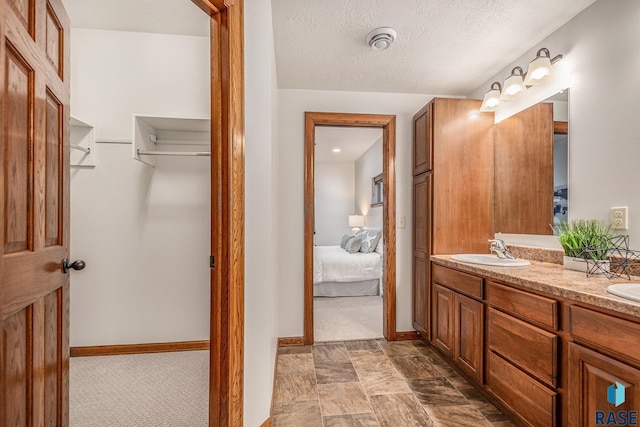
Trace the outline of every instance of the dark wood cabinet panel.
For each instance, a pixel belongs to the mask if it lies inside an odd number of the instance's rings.
[[[556,407],[557,393],[547,388],[492,351],[488,351],[487,356],[487,387],[489,391],[513,411],[524,424],[536,427],[551,427],[557,425],[557,418]]]
[[[486,294],[487,292],[487,302],[494,306],[523,318],[530,322],[535,323],[554,330],[558,330],[558,308],[559,304],[556,300],[537,295],[505,286],[499,284],[491,281],[487,281]]]
[[[635,361],[640,365],[640,355],[639,351],[640,335],[640,324],[577,306],[569,306],[569,331],[577,340],[588,343],[606,349],[608,353],[618,354]]]
[[[432,344],[449,356],[453,355],[454,330],[453,305],[453,292],[449,289],[434,283],[432,287],[433,292],[432,299]]]
[[[413,185],[413,207],[414,205],[413,218],[414,234],[413,247],[414,251],[419,252],[430,253],[431,247],[431,234],[432,214],[431,210],[432,182],[431,173],[426,173],[414,178]]]
[[[448,268],[437,265],[433,265],[433,281],[470,296],[481,299],[483,294],[483,279],[477,276],[472,275]]]
[[[430,300],[430,287],[431,277],[430,270],[431,264],[429,258],[431,250],[431,173],[428,172],[414,178],[413,187],[413,205],[414,209],[413,216],[414,237],[413,242],[413,327],[425,338],[430,339],[430,318],[429,314]]]
[[[434,264],[432,287],[432,344],[450,356],[457,365],[471,377],[482,383],[484,376],[483,366],[484,352],[484,303],[454,291],[459,287],[458,279],[465,283],[478,281],[479,293],[482,294],[482,279],[440,266]]]
[[[432,169],[432,149],[433,145],[432,132],[432,103],[429,103],[414,116],[413,120],[414,124],[413,165],[413,175],[418,175]]]
[[[483,344],[484,318],[484,304],[480,302],[454,292],[454,361],[466,372],[480,383],[483,383],[483,358],[484,348]]]
[[[573,343],[569,343],[569,394],[568,398],[569,406],[569,424],[573,426],[588,427],[600,425],[635,425],[623,423],[609,424],[601,421],[609,419],[611,411],[616,418],[623,412],[627,414],[631,411],[635,411],[637,424],[638,420],[640,407],[640,370],[634,368],[611,358]],[[610,387],[614,398],[614,403],[609,402],[609,393]],[[615,403],[616,391],[618,395],[618,407]]]
[[[543,330],[490,307],[487,312],[487,342],[488,350],[494,351],[553,388],[557,385],[558,354],[558,337],[554,334]]]

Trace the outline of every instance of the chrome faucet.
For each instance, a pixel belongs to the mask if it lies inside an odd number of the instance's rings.
[[[512,259],[516,259],[516,257],[512,255],[506,246],[505,242],[500,239],[489,239],[488,241],[491,243],[490,250],[491,253],[495,252],[498,257],[499,258]]]

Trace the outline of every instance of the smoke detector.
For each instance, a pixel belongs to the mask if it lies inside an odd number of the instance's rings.
[[[370,47],[374,50],[378,51],[383,50],[389,48],[396,38],[397,34],[395,30],[389,27],[382,27],[372,30],[367,36],[367,42]]]

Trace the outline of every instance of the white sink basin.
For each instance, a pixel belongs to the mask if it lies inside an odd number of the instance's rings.
[[[608,292],[624,298],[640,302],[640,283],[621,283],[608,286],[607,289]]]
[[[476,264],[491,266],[510,267],[518,267],[530,265],[529,261],[518,259],[509,259],[499,258],[495,255],[491,254],[457,254],[450,256],[453,260]]]

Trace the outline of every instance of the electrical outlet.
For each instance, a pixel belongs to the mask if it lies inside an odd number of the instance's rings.
[[[610,221],[612,229],[616,229],[616,230],[620,229],[624,230],[628,229],[628,207],[612,207],[610,210]]]
[[[398,219],[398,228],[405,228],[406,226],[406,220],[405,216],[399,216]]]

